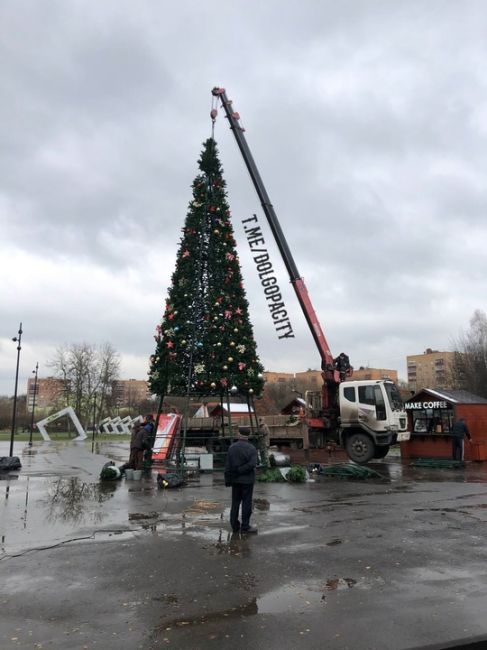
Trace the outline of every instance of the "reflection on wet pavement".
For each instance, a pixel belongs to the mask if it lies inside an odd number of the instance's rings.
[[[127,455],[127,442],[95,443],[95,450],[106,455],[92,454],[87,446],[77,443],[40,443],[22,451],[22,471],[0,476],[0,525],[1,553],[8,554],[24,549],[65,542],[89,532],[94,540],[114,539],[121,534],[145,534],[169,536],[186,535],[209,544],[208,548],[223,554],[245,555],[248,551],[248,543],[228,535],[227,528],[229,492],[222,491],[222,500],[191,497],[195,490],[212,489],[222,484],[220,475],[203,475],[190,483],[184,490],[164,491],[157,490],[156,473],[145,477],[140,483],[124,481],[100,482],[99,473],[107,460],[124,461]],[[341,483],[318,477],[316,487],[319,491],[313,499],[301,498],[299,488],[293,491],[293,501],[287,498],[288,485],[266,487],[266,496],[256,495],[254,505],[256,516],[274,521],[273,525],[261,530],[260,537],[287,536],[314,526],[313,513],[365,508],[376,498],[391,498],[418,492],[417,483],[422,480],[430,486],[424,493],[433,491],[432,482],[485,482],[487,478],[483,465],[469,464],[463,470],[420,469],[394,462],[373,463],[374,468],[393,483],[386,488],[373,482],[341,482],[346,489],[335,489],[324,498],[323,485]],[[475,501],[457,509],[450,504],[428,505],[414,511],[468,516],[483,520],[487,509],[486,494],[477,492]],[[289,513],[301,513],[312,516],[299,523],[287,521]],[[287,553],[304,551],[307,543],[302,543],[282,549]],[[323,539],[323,545],[331,547],[343,543],[339,538]],[[468,494],[457,498],[471,498]]]

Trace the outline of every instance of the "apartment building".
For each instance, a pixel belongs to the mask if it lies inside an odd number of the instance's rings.
[[[455,353],[447,351],[439,351],[428,348],[422,354],[414,355],[407,355],[407,362],[408,384],[410,390],[416,392],[424,388],[450,388],[451,380],[451,370]]]
[[[271,384],[287,384],[292,385],[294,378],[294,373],[264,371],[264,378],[266,383]]]
[[[397,370],[381,368],[371,368],[362,366],[357,369],[354,369],[353,373],[352,380],[372,380],[389,379],[397,383],[398,381],[398,374]]]
[[[51,377],[47,378],[37,379],[37,384],[35,384],[35,378],[33,377],[28,379],[27,386],[27,411],[32,412],[34,401],[34,389],[35,391],[35,404],[36,408],[44,408],[52,406],[62,401],[66,394],[69,387],[69,381],[64,380]]]
[[[114,380],[111,385],[112,389],[112,396],[113,404],[119,407],[125,407],[134,406],[151,398],[147,380],[128,379],[126,380]]]

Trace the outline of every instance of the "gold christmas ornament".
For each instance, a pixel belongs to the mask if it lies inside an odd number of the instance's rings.
[[[227,357],[229,358],[227,359],[229,363],[233,362],[233,357],[229,356],[231,357]]]

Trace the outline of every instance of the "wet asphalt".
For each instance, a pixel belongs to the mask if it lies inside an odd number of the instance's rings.
[[[407,467],[396,457],[372,465],[384,478],[362,481],[319,477],[305,484],[256,484],[253,522],[259,529],[258,536],[231,536],[228,522],[229,493],[219,472],[192,476],[184,489],[158,490],[155,471],[141,481],[100,482],[99,474],[105,460],[126,461],[128,443],[98,443],[93,451],[88,443],[38,443],[30,450],[21,442],[14,448],[24,467],[0,478],[0,648],[103,649],[212,648],[378,650],[461,646],[461,640],[487,638],[487,467],[475,463],[463,469],[431,469]],[[9,454],[7,445],[0,444],[0,456]]]

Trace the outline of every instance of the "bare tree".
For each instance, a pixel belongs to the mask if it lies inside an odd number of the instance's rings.
[[[65,402],[72,405],[78,415],[86,426],[98,413],[98,419],[106,409],[112,381],[118,377],[120,362],[119,355],[111,344],[107,343],[99,347],[85,343],[61,346],[57,349],[54,358],[47,364],[52,367],[56,376],[65,382],[66,395]]]
[[[99,371],[99,389],[98,387],[99,403],[98,412],[102,414],[107,405],[109,396],[111,392],[111,387],[112,381],[118,378],[120,366],[120,357],[118,353],[110,343],[106,343],[98,349]]]
[[[452,384],[457,388],[462,388],[482,397],[487,397],[487,317],[484,311],[476,310],[470,320],[470,327],[466,332],[462,332],[453,344],[455,354],[451,370],[452,376]]]

